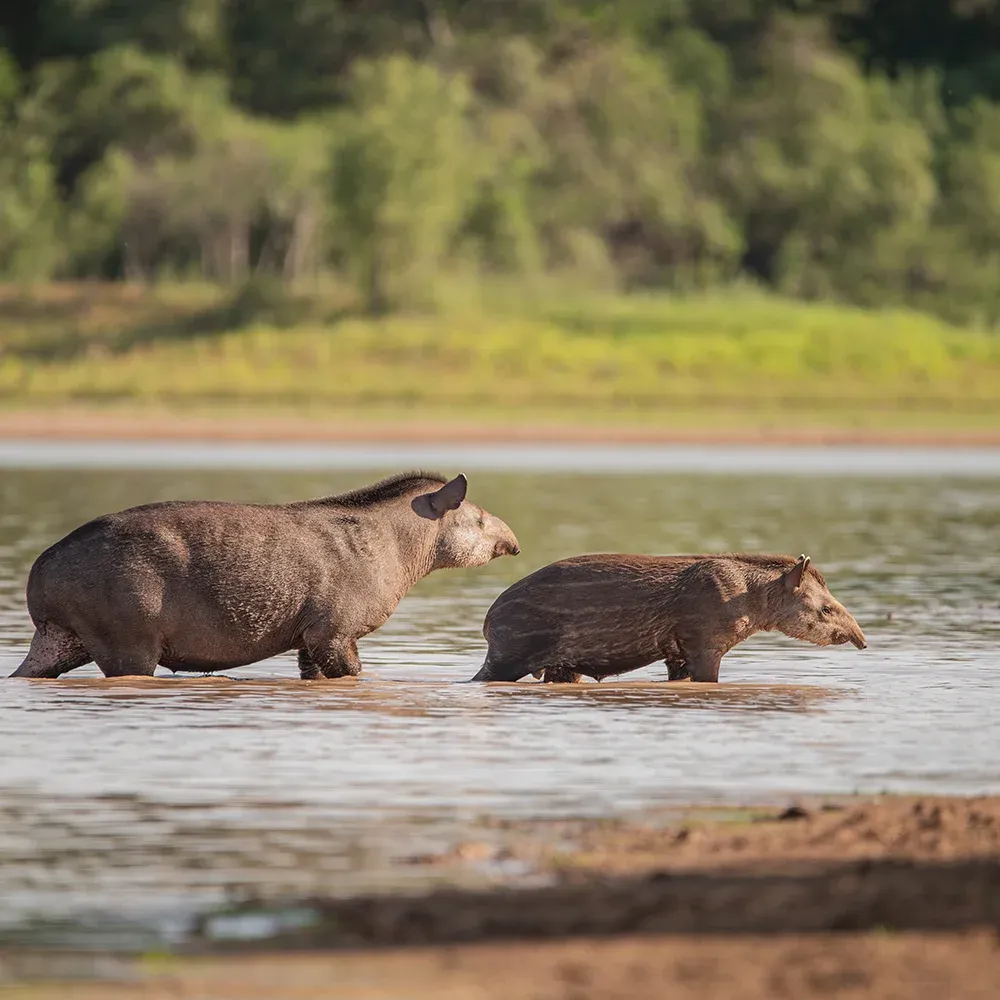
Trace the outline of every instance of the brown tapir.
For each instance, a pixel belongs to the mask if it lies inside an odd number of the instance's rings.
[[[634,670],[660,660],[666,661],[669,679],[718,682],[721,657],[739,643],[758,631],[775,631],[819,645],[852,643],[861,650],[867,646],[864,634],[852,615],[831,595],[824,578],[806,556],[738,554],[660,556],[593,554],[566,559],[547,565],[509,587],[497,598],[485,616],[483,634],[489,644],[485,662],[473,681],[515,681],[531,673],[551,681],[577,681],[584,675],[600,679]]]
[[[303,679],[334,678],[361,672],[356,640],[384,625],[410,587],[438,568],[482,566],[498,556],[519,554],[515,534],[502,520],[466,500],[467,480],[417,472],[396,476],[349,493],[288,504],[264,505],[205,501],[153,503],[97,518],[80,527],[42,553],[31,568],[27,586],[28,609],[36,628],[28,655],[12,676],[53,678],[93,660],[106,676],[152,675],[158,663],[170,669],[209,672],[245,665],[295,648]]]

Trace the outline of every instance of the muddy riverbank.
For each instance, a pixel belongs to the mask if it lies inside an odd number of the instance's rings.
[[[561,444],[846,446],[851,445],[915,447],[1000,447],[1000,432],[990,426],[929,428],[823,425],[778,420],[768,425],[735,415],[730,426],[695,422],[650,424],[516,421],[438,420],[402,416],[393,419],[359,418],[349,414],[218,413],[212,414],[110,409],[106,410],[68,407],[51,410],[0,410],[0,440],[199,442],[245,443],[250,442],[412,444]]]
[[[685,997],[905,997],[909,1000],[991,996],[1000,977],[1000,798],[885,797],[872,799],[802,800],[780,810],[649,814],[641,819],[606,821],[512,821],[494,824],[488,839],[459,841],[437,855],[412,857],[409,864],[451,866],[518,861],[538,876],[538,885],[484,889],[443,888],[420,894],[296,900],[297,926],[280,929],[280,908],[247,905],[206,918],[188,945],[170,959],[128,961],[99,974],[104,981],[22,985],[10,990],[11,997],[146,997],[359,997],[552,998]],[[35,978],[60,971],[53,958],[24,948],[3,958],[8,975]],[[256,938],[251,927],[269,913],[274,931]],[[60,970],[72,978],[72,961]]]

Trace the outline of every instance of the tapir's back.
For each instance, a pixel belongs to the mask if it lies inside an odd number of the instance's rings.
[[[552,613],[574,608],[600,613],[604,609],[619,608],[661,600],[684,568],[705,557],[698,555],[659,556],[606,553],[582,555],[560,560],[544,566],[513,584],[500,594],[487,613],[486,623],[499,614],[509,614],[514,605],[525,613]]]
[[[106,587],[122,577],[131,578],[152,574],[165,589],[182,582],[216,588],[221,585],[234,586],[269,576],[277,576],[282,583],[293,585],[297,582],[289,564],[293,556],[300,568],[311,548],[317,548],[315,537],[294,523],[287,510],[277,506],[202,502],[172,502],[144,505],[100,517],[77,528],[38,556],[28,580],[29,607],[43,597],[42,587]]]
[[[580,665],[615,665],[615,672],[660,659],[665,623],[669,629],[668,610],[675,582],[684,569],[704,557],[699,555],[657,556],[603,553],[578,556],[551,563],[510,586],[498,597],[485,616],[483,633],[489,644],[488,660],[493,664],[516,662],[521,667],[532,665],[531,671],[560,661]]]
[[[308,509],[208,501],[142,505],[98,518],[76,529],[41,554],[28,574],[27,603],[33,622],[55,624],[86,640],[101,633],[131,636],[151,628],[175,658],[209,665],[235,665],[260,659],[286,647],[308,596],[322,593],[338,562],[337,542],[312,525]]]

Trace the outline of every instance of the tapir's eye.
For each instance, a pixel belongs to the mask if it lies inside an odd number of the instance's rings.
[[[483,513],[480,513],[478,517],[478,524],[479,528],[485,528],[485,517]]]
[[[827,616],[832,615],[832,608],[829,606],[822,606],[821,611],[822,615]]]

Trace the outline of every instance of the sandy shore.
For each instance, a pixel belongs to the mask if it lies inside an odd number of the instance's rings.
[[[486,423],[474,421],[392,420],[360,420],[344,416],[230,415],[211,416],[121,411],[63,410],[0,412],[0,440],[181,441],[336,443],[478,443],[505,444],[522,442],[579,444],[876,445],[935,447],[973,446],[1000,447],[1000,429],[917,431],[870,428],[848,429],[791,426],[788,422],[770,428],[754,426],[698,429],[658,426]]]
[[[206,932],[196,953],[133,967],[131,980],[12,987],[9,997],[78,1000],[102,998],[308,998],[529,998],[559,1000],[594,998],[724,997],[736,1000],[775,998],[872,997],[914,1000],[995,996],[1000,972],[1000,799],[890,798],[803,803],[782,812],[734,814],[718,819],[699,813],[680,820],[497,823],[490,838],[456,845],[443,856],[412,858],[412,864],[480,863],[489,857],[528,864],[547,884],[494,890],[444,889],[421,895],[306,901],[318,916],[313,925],[253,946],[220,942]],[[28,971],[32,955],[0,956],[10,970]],[[58,969],[52,961],[36,954],[34,972]]]
[[[901,1000],[995,1000],[1000,979],[1000,950],[995,932],[974,932],[966,934],[863,934],[783,935],[685,939],[667,936],[648,936],[391,951],[372,954],[332,955],[305,953],[200,960],[165,965],[150,978],[124,983],[15,987],[4,993],[11,1000],[307,1000],[664,1000],[806,1000],[810,998]]]

